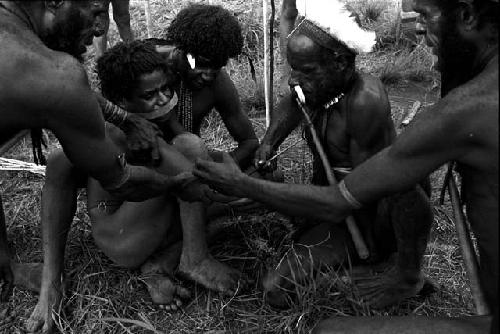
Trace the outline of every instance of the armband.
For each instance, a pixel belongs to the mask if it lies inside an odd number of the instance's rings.
[[[103,115],[106,121],[110,122],[118,127],[120,127],[126,119],[127,117],[127,112],[109,101],[106,100],[102,107]]]
[[[349,204],[353,209],[359,209],[363,206],[362,205],[351,193],[347,188],[343,179],[338,183],[338,187],[340,192],[343,197]]]

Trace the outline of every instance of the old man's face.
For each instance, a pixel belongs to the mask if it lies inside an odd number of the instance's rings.
[[[333,63],[335,59],[333,55],[329,65],[322,55],[321,47],[316,44],[308,37],[304,35],[298,34],[290,37],[287,49],[287,58],[292,70],[289,82],[290,86],[300,85],[306,98],[306,103],[313,108],[319,107],[326,103],[337,95],[342,92],[344,80],[342,72],[337,70]]]
[[[442,73],[442,87],[445,92],[464,81],[469,77],[469,73],[473,65],[475,55],[477,51],[473,43],[464,38],[459,29],[459,6],[451,7],[444,12],[439,0],[416,0],[413,9],[421,15],[417,23],[417,32],[425,35],[425,39],[428,46],[432,48],[432,52],[438,57],[437,69]]]
[[[42,38],[46,45],[53,50],[66,52],[81,60],[81,56],[86,52],[86,46],[91,45],[95,32],[95,19],[103,10],[103,6],[96,5],[97,1],[86,1],[82,0],[76,1],[70,1],[69,0],[56,2],[46,2],[46,10],[45,21],[47,26],[46,33]]]

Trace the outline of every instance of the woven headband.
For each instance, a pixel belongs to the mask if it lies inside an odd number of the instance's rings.
[[[356,54],[358,53],[354,50],[353,50],[346,45],[342,42],[335,38],[312,22],[307,19],[303,19],[299,24],[289,36],[300,33],[308,37],[316,43],[321,46],[337,54],[338,54],[338,50],[339,44],[343,46],[347,49]]]

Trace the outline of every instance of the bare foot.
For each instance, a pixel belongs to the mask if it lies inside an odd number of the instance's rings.
[[[24,264],[14,263],[12,265],[12,269],[14,277],[14,284],[15,286],[24,288],[34,292],[40,292],[41,286],[41,279],[42,275],[43,263],[28,263]]]
[[[238,291],[239,285],[239,279],[242,274],[238,271],[214,259],[209,254],[206,258],[196,263],[190,263],[182,258],[181,259],[179,267],[179,273],[182,277],[200,284],[208,289],[220,292],[229,295],[234,295]]]
[[[367,272],[364,274],[358,274],[352,277],[352,279],[357,288],[360,298],[368,305],[375,308],[382,308],[402,301],[407,298],[417,295],[422,289],[424,285],[424,280],[422,274],[415,275],[411,277],[404,277],[397,267],[393,266],[380,273],[372,272]]]
[[[31,333],[39,331],[45,334],[54,332],[55,326],[54,320],[52,314],[58,312],[63,292],[62,285],[62,278],[59,282],[53,281],[47,286],[42,286],[38,302],[30,317],[26,322],[26,330]]]
[[[166,311],[177,311],[182,305],[181,299],[187,299],[191,297],[190,291],[174,283],[170,277],[160,274],[153,274],[143,279],[153,302]]]

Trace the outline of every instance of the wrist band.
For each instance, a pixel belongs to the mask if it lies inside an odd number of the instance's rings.
[[[354,209],[359,209],[363,206],[362,205],[350,192],[347,188],[343,179],[338,183],[338,187],[340,192],[343,197],[353,208]]]

